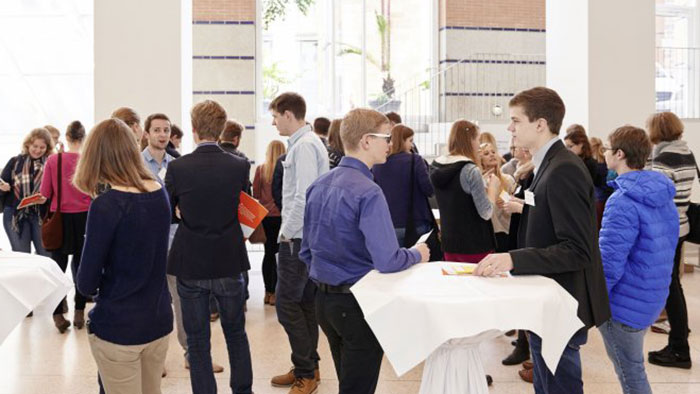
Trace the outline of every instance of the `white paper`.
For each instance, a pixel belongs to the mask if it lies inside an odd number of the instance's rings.
[[[431,234],[433,230],[430,230],[430,231],[424,234],[417,240],[416,244],[425,243]]]
[[[529,191],[525,191],[525,202],[526,204],[534,207],[535,205],[535,197],[534,193],[528,190]]]
[[[511,198],[510,194],[509,194],[504,190],[499,194],[499,198],[505,202],[506,203],[508,203],[509,202]]]

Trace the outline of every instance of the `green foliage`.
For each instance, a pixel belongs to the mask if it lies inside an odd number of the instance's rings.
[[[268,28],[270,24],[279,19],[283,20],[286,16],[287,10],[290,0],[267,0],[263,0],[263,13],[262,17],[264,30]],[[297,8],[302,14],[306,15],[311,7],[315,2],[315,0],[292,0]]]
[[[269,66],[263,66],[262,72],[263,84],[263,97],[266,99],[273,99],[279,91],[280,85],[290,83],[292,80],[286,76],[284,72],[279,67],[279,63],[276,62]]]

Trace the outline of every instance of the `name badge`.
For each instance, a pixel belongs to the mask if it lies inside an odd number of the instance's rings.
[[[535,196],[533,192],[528,190],[526,191],[525,192],[525,202],[526,204],[534,207],[535,205]]]
[[[163,181],[164,181],[167,172],[167,168],[165,167],[163,167],[157,174],[159,178]]]

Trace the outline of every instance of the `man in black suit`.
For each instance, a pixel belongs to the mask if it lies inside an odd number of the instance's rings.
[[[585,326],[571,338],[554,373],[548,370],[542,358],[540,337],[530,331],[530,341],[534,370],[534,384],[536,393],[583,393],[582,374],[579,347],[587,342],[587,328],[600,325],[610,318],[610,308],[597,238],[594,188],[589,173],[581,160],[566,149],[558,137],[565,111],[564,103],[555,91],[541,86],[517,94],[510,101],[511,123],[509,129],[518,145],[529,149],[533,154],[535,178],[525,196],[526,203],[521,219],[518,236],[518,249],[508,253],[491,255],[481,261],[475,271],[475,275],[492,276],[508,271],[515,275],[541,275],[554,279],[578,301],[578,316]]]
[[[226,111],[216,102],[208,100],[194,106],[191,112],[193,135],[197,148],[190,154],[183,156],[169,165],[165,178],[165,183],[173,209],[179,208],[181,222],[174,238],[168,258],[168,273],[177,277],[178,294],[180,295],[184,327],[187,337],[191,383],[194,394],[216,393],[216,383],[213,375],[210,348],[210,325],[209,298],[212,293],[218,302],[221,323],[228,348],[231,376],[230,382],[233,393],[251,393],[252,377],[250,350],[245,328],[244,302],[245,290],[242,272],[247,271],[250,267],[238,216],[239,194],[246,187],[250,166],[247,161],[223,151],[216,143],[227,119]]]

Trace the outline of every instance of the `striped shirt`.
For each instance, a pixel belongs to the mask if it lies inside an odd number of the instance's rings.
[[[682,140],[660,142],[654,146],[651,157],[651,161],[648,164],[647,168],[664,174],[672,180],[676,189],[676,193],[674,199],[678,212],[680,221],[680,237],[686,236],[689,232],[689,225],[687,215],[692,189],[696,176],[696,164],[695,159],[686,142]]]

